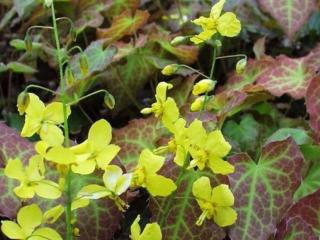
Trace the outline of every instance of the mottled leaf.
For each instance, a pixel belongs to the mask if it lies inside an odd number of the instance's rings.
[[[309,83],[312,77],[312,74],[305,64],[305,58],[291,58],[281,55],[275,58],[274,65],[268,68],[259,78],[257,82],[263,86],[275,96],[280,96],[284,94],[288,94],[295,99],[299,99],[305,97],[306,91]]]
[[[276,19],[278,23],[288,37],[288,38],[293,39],[296,34],[307,21],[312,12],[316,9],[316,0],[259,0],[259,3],[263,9],[271,15],[275,19]]]
[[[260,240],[267,240],[271,234],[275,234],[276,225],[292,203],[293,199],[293,194],[300,184],[301,180],[301,170],[303,163],[303,157],[298,147],[292,138],[290,138],[284,141],[271,143],[263,147],[260,158],[256,162],[248,155],[244,153],[238,154],[231,157],[230,161],[235,167],[235,173],[229,176],[230,184],[236,200],[235,206],[238,213],[238,221],[232,229],[230,235],[232,239],[243,240],[259,239]]]
[[[300,217],[293,217],[295,218],[291,218],[284,220],[277,229],[277,234],[276,232],[275,240],[317,240],[318,238],[315,234],[310,226]]]
[[[320,91],[320,77],[316,77],[314,78],[313,78],[307,90],[306,97],[306,102],[307,110],[310,116],[310,125],[315,134],[316,140],[320,142]]]
[[[281,128],[274,133],[268,138],[267,143],[278,141],[282,141],[288,138],[288,137],[292,137],[298,145],[300,145],[312,143],[312,139],[310,137],[304,129],[286,128]]]
[[[132,16],[131,10],[130,12],[129,10],[124,12],[118,16],[116,16],[113,20],[110,28],[104,29],[99,29],[97,30],[97,34],[98,38],[102,38],[109,42],[112,42],[122,38],[123,36],[130,35],[134,34],[136,31],[146,23],[149,17],[149,13],[146,11],[137,10]]]
[[[157,140],[159,140],[165,130],[161,125],[160,121],[154,117],[150,117],[145,119],[135,119],[130,121],[128,125],[120,129],[113,130],[113,142],[121,147],[119,155],[122,164],[129,170],[137,164],[140,153],[143,149],[147,148],[151,150],[155,148]]]

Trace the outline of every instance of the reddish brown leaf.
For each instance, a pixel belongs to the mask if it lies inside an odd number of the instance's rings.
[[[303,163],[303,156],[298,147],[292,138],[278,142],[273,142],[263,147],[260,158],[256,162],[248,155],[244,153],[235,155],[230,158],[230,162],[235,165],[235,173],[229,176],[230,184],[236,200],[235,204],[238,215],[238,220],[232,229],[230,234],[232,239],[243,240],[267,240],[271,235],[275,234],[276,225],[293,202],[293,194],[300,184],[302,178],[301,174],[301,170]]]
[[[278,23],[288,37],[288,38],[293,39],[296,35],[296,34],[306,22],[311,14],[316,8],[316,0],[259,0],[259,3],[263,9],[271,15],[275,19],[276,19]]]
[[[317,140],[320,141],[320,78],[319,76],[314,78],[313,78],[308,88],[306,95],[306,102],[307,110],[310,115],[310,125],[313,130]]]
[[[113,20],[110,28],[105,29],[101,29],[101,28],[97,30],[97,35],[99,39],[103,38],[104,39],[109,43],[117,40],[122,38],[123,36],[130,35],[134,34],[136,31],[146,23],[149,17],[149,15],[148,11],[144,11],[138,10],[133,14],[132,15],[131,11],[127,10],[118,16],[116,16]]]

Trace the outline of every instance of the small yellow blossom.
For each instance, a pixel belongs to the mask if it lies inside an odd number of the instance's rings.
[[[221,227],[225,227],[234,224],[237,218],[237,214],[232,207],[234,204],[234,197],[227,184],[222,184],[216,187],[211,188],[210,179],[207,177],[199,177],[193,184],[192,192],[196,199],[196,200],[202,211],[202,213],[196,223],[199,227],[203,223],[205,219],[213,219],[216,224]]]
[[[230,37],[235,37],[240,33],[241,29],[241,24],[234,13],[230,12],[227,12],[221,15],[222,10],[226,0],[220,0],[212,7],[211,12],[209,17],[205,17],[201,16],[201,17],[191,22],[196,23],[194,24],[201,26],[203,31],[199,34],[194,36],[190,39],[194,44],[199,44],[208,40],[215,34],[218,32],[223,36]]]
[[[220,130],[211,131],[208,135],[204,128],[201,121],[196,118],[190,125],[188,129],[188,133],[191,145],[190,146],[189,151],[193,160],[190,163],[189,169],[197,166],[202,171],[206,165],[213,171],[213,173],[226,175],[234,172],[234,168],[231,164],[221,158],[225,157],[231,149],[230,145],[224,138]]]
[[[174,74],[178,70],[179,66],[180,65],[175,64],[171,64],[166,66],[162,69],[161,73],[164,75],[169,76],[170,76]]]
[[[196,112],[200,111],[203,107],[205,100],[205,96],[199,96],[201,97],[197,97],[193,103],[191,104],[190,111],[192,112]]]
[[[140,215],[138,215],[136,219],[134,221],[131,226],[131,232],[130,239],[133,240],[160,240],[162,239],[162,235],[161,230],[159,224],[155,223],[150,223],[146,225],[142,233],[141,234],[141,229],[139,224],[140,220]]]
[[[62,240],[62,237],[54,229],[47,227],[43,227],[36,229],[38,227],[42,224],[43,220],[43,214],[40,208],[35,204],[23,207],[19,210],[17,217],[17,223],[12,221],[1,221],[1,230],[8,238],[13,239],[23,240],[30,239],[36,239],[57,240]]]
[[[161,82],[157,85],[156,92],[156,102],[151,105],[151,108],[145,108],[141,110],[141,113],[144,114],[154,113],[157,118],[160,118],[164,126],[169,129],[173,126],[173,124],[179,117],[179,110],[176,103],[173,98],[169,97],[167,97],[167,90],[173,88],[172,84],[169,84],[165,82]]]
[[[157,173],[163,165],[165,161],[164,157],[153,154],[150,150],[146,149],[141,152],[139,159],[138,164],[134,172],[133,171],[133,176],[131,186],[134,187],[142,187],[147,189],[149,193],[153,196],[169,196],[172,192],[176,190],[176,186],[174,182],[170,179],[165,177],[158,174]]]
[[[236,73],[239,74],[243,73],[247,65],[247,60],[248,59],[244,58],[240,60],[239,60],[236,65]]]
[[[112,128],[110,124],[106,120],[102,119],[94,123],[89,130],[88,139],[82,143],[71,148],[71,149],[76,156],[75,164],[73,164],[71,168],[74,173],[83,174],[91,174],[95,169],[97,165],[101,170],[105,170],[105,169],[118,153],[120,151],[120,147],[114,144],[110,144],[112,137]]]
[[[127,205],[119,196],[125,192],[129,188],[132,178],[132,174],[128,173],[129,174],[123,174],[121,168],[115,165],[108,165],[103,176],[103,181],[105,186],[101,186],[96,184],[87,185],[80,190],[78,194],[78,198],[85,200],[87,200],[87,204],[89,204],[89,199],[99,199],[105,197],[112,199],[121,211],[124,211]],[[82,204],[85,204],[86,201],[82,201]]]
[[[203,79],[194,85],[193,88],[192,94],[196,96],[206,93],[207,93],[213,90],[216,84],[216,82],[210,79]]]
[[[49,199],[58,199],[61,195],[61,191],[58,184],[54,182],[49,180],[45,180],[44,176],[41,174],[42,168],[43,163],[41,158],[37,157],[34,157],[29,160],[29,164],[24,168],[22,163],[20,159],[13,159],[15,160],[10,159],[7,164],[4,171],[5,175],[10,178],[16,179],[20,182],[19,186],[14,188],[14,191],[17,196],[23,199],[33,198],[35,194],[41,197]]]
[[[35,94],[29,93],[29,103],[26,108],[25,111],[26,114],[25,121],[21,134],[22,137],[30,137],[37,133],[39,134],[41,139],[45,141],[51,146],[58,146],[62,144],[64,140],[63,132],[57,125],[64,123],[63,111],[63,107],[62,103],[58,102],[53,102],[46,106]],[[18,108],[22,113],[23,107],[18,104]],[[67,115],[69,116],[71,112],[70,107],[67,110]]]

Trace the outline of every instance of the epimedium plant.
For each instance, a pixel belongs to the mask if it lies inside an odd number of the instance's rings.
[[[206,77],[193,86],[193,95],[199,96],[191,106],[191,111],[198,112],[198,116],[190,123],[182,116],[174,99],[168,96],[167,91],[173,88],[172,83],[160,82],[156,88],[156,102],[149,108],[141,109],[142,114],[154,114],[171,134],[171,138],[167,145],[153,149],[144,149],[141,153],[137,164],[132,172],[124,173],[120,166],[111,163],[120,151],[120,147],[112,143],[112,127],[105,119],[99,120],[92,124],[86,140],[76,145],[70,142],[68,117],[72,114],[71,106],[95,94],[104,93],[106,105],[112,109],[115,103],[112,95],[107,90],[100,90],[82,97],[71,102],[67,101],[66,85],[74,82],[74,75],[67,59],[63,56],[57,24],[58,20],[55,15],[55,3],[48,0],[43,4],[51,10],[53,27],[44,27],[54,32],[60,80],[60,91],[58,92],[36,85],[30,85],[19,95],[17,105],[20,115],[25,115],[25,122],[21,133],[21,137],[30,137],[36,134],[41,138],[35,145],[36,154],[29,159],[26,165],[18,158],[9,160],[4,170],[5,176],[19,181],[20,185],[13,189],[14,193],[27,203],[36,196],[46,199],[59,199],[63,197],[65,201],[43,212],[36,203],[27,204],[19,210],[16,222],[6,220],[1,222],[1,230],[10,239],[72,239],[80,235],[79,229],[73,226],[77,220],[76,213],[78,209],[87,207],[91,201],[103,198],[111,199],[122,213],[130,206],[121,196],[127,191],[145,187],[152,198],[159,197],[167,197],[166,204],[160,223],[147,224],[142,232],[139,225],[140,215],[136,218],[131,227],[131,239],[162,239],[161,226],[171,207],[179,181],[186,172],[201,175],[201,171],[208,168],[213,174],[226,175],[234,172],[234,167],[223,159],[231,151],[231,146],[225,139],[220,128],[208,132],[204,127],[201,119],[211,98],[209,94],[215,87],[216,83],[213,79],[217,50],[222,44],[219,40],[215,41],[213,60],[210,77],[186,65],[168,65],[161,72],[165,75],[170,75],[182,68],[187,68]],[[207,176],[200,176],[192,182],[192,193],[202,212],[195,224],[201,227],[204,221],[209,220],[221,227],[226,227],[235,223],[238,213],[233,209],[234,197],[227,184],[220,184],[212,188],[210,180]],[[228,12],[221,15],[225,1],[221,0],[211,8],[210,17],[201,17],[193,21],[204,30],[198,35],[193,36],[189,39],[196,44],[210,40],[216,33],[228,37],[238,36],[242,26],[234,13]],[[102,171],[103,185],[91,184],[82,187],[76,195],[72,196],[71,184],[74,174],[85,175],[94,174]],[[174,155],[173,161],[180,169],[177,182],[160,174],[169,153]],[[59,99],[47,104],[43,103],[37,95],[28,91],[33,88],[38,88],[55,94]],[[85,76],[89,73],[88,59],[79,47],[74,47],[68,51],[79,49],[81,53],[79,60],[81,74]],[[64,234],[48,226],[56,221],[65,214],[66,230]],[[236,66],[237,72],[242,72],[246,64],[246,56]],[[26,50],[31,52],[33,45],[28,34],[25,40]],[[49,170],[59,174],[55,182],[48,175]],[[219,58],[242,57],[244,55],[232,55]]]

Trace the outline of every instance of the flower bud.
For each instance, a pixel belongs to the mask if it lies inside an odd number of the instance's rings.
[[[218,48],[222,47],[222,44],[220,40],[215,40],[214,43],[214,47]]]
[[[115,104],[115,99],[112,94],[108,93],[106,93],[104,97],[104,103],[108,108],[112,110],[113,108],[114,110]]]
[[[66,69],[66,84],[68,87],[72,86],[75,82],[75,78],[72,70],[70,66],[69,65]]]
[[[50,8],[52,6],[53,0],[44,0],[44,3],[45,7]]]
[[[179,66],[178,64],[171,64],[166,66],[162,69],[161,73],[164,75],[169,76],[174,74],[178,70]]]
[[[246,58],[242,58],[244,59],[239,60],[236,65],[236,72],[239,74],[243,73],[246,67],[247,63],[247,59]]]
[[[30,98],[29,94],[25,91],[22,92],[18,95],[17,104],[18,111],[20,115],[23,115],[25,112],[30,102]]]
[[[141,110],[140,113],[146,115],[152,113],[152,109],[150,108],[145,108]]]
[[[27,34],[24,40],[26,49],[27,52],[31,53],[33,49],[33,45],[32,40],[29,34]]]
[[[80,63],[80,68],[81,72],[84,77],[88,76],[89,72],[89,65],[87,56],[85,54],[81,54],[79,59]]]
[[[210,79],[203,79],[194,85],[193,88],[192,94],[197,96],[198,95],[205,93],[207,93],[213,90],[215,86],[216,83],[217,82]]]
[[[176,37],[172,40],[171,40],[170,44],[174,46],[178,45],[185,41],[187,38],[187,37],[182,36],[178,36]]]
[[[197,112],[201,110],[203,106],[205,100],[205,96],[201,96],[197,98],[196,98],[194,102],[192,103],[190,108],[191,112]]]

